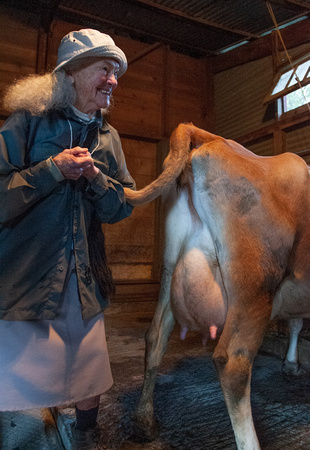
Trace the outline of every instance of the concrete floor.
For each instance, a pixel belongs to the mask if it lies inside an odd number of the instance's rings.
[[[160,424],[160,433],[157,439],[150,443],[136,443],[132,433],[132,422],[131,417],[140,394],[143,376],[144,342],[144,334],[150,323],[156,303],[144,303],[115,304],[106,312],[106,329],[112,369],[114,377],[114,386],[102,397],[99,413],[99,422],[105,430],[108,449],[152,450],[159,449],[199,450],[206,449],[236,449],[234,438],[229,418],[211,358],[214,342],[206,348],[202,348],[200,336],[190,332],[184,342],[179,339],[177,326],[172,336],[158,376],[154,399],[156,416]],[[289,380],[282,375],[282,359],[261,351],[255,361],[253,370],[252,399],[253,415],[258,436],[263,450],[298,450],[310,448],[310,373],[300,379]],[[70,449],[70,436],[69,427],[74,418],[72,407],[57,408],[56,414],[49,409],[7,413],[0,413],[0,448],[4,450],[53,450]],[[261,348],[268,351],[274,339],[269,337],[267,344]]]

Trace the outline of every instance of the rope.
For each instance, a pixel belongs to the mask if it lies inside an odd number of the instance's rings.
[[[70,149],[72,148],[73,142],[73,132],[71,123],[67,117],[67,121],[69,125],[70,131]]]
[[[295,68],[291,58],[288,52],[284,42],[279,28],[271,5],[269,1],[267,1],[266,4],[271,17],[280,39],[286,55],[292,69],[295,70]],[[304,93],[304,91],[298,76],[297,77],[296,71],[294,75],[294,76],[301,90],[301,92],[308,107],[310,113],[310,105]]]

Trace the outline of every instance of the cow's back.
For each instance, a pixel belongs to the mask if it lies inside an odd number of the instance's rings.
[[[195,207],[202,221],[208,224],[217,252],[217,257],[221,266],[225,286],[229,290],[231,303],[239,295],[245,276],[249,278],[253,291],[265,290],[271,294],[276,292],[286,274],[302,270],[310,280],[310,238],[308,229],[310,209],[309,176],[307,167],[303,160],[297,156],[289,153],[272,157],[260,157],[250,152],[232,141],[221,140],[203,145],[193,152],[191,160],[195,187],[193,193]]]

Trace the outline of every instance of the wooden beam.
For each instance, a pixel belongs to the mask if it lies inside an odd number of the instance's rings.
[[[277,72],[278,68],[281,63],[279,48],[279,36],[277,31],[273,31],[271,34],[271,40],[272,58],[272,62],[273,76],[275,76]]]
[[[214,108],[215,104],[214,93],[214,78],[212,66],[212,58],[205,58],[202,69],[203,75],[201,85],[201,93],[203,100],[204,98],[202,110],[203,121],[205,124],[205,129],[211,132],[215,130],[215,121]]]
[[[254,142],[263,140],[272,136],[276,130],[282,130],[284,131],[294,127],[301,127],[305,126],[310,125],[310,120],[308,111],[298,114],[281,119],[277,122],[271,125],[266,126],[247,134],[238,137],[238,138],[233,139],[242,145],[247,145]]]
[[[275,155],[283,153],[286,151],[286,133],[282,129],[276,128],[274,131],[273,137],[274,145],[274,153]]]
[[[41,28],[38,31],[37,46],[36,67],[36,73],[40,74],[46,72],[47,57],[48,37],[48,32]]]
[[[138,54],[134,56],[129,60],[128,61],[128,65],[130,65],[134,63],[151,53],[159,48],[165,44],[158,42],[150,46]]]
[[[160,128],[162,137],[169,137],[168,129],[169,109],[169,89],[170,81],[169,58],[169,47],[165,46],[163,53],[162,62],[161,90],[161,121]]]
[[[310,149],[306,149],[308,150],[302,150],[298,152],[296,152],[297,155],[302,157],[309,156],[310,154]]]
[[[256,41],[248,43],[248,44],[237,48],[227,53],[213,57],[213,72],[218,73],[249,62],[257,60],[264,57],[270,56],[272,53],[272,40],[271,35],[267,35]],[[281,34],[284,42],[287,49],[293,48],[303,44],[310,43],[310,19],[306,19],[281,30]],[[279,50],[283,50],[281,44],[279,42]]]
[[[112,20],[105,19],[94,14],[92,14],[62,5],[59,5],[58,11],[60,12],[59,17],[61,20],[68,21],[75,21],[75,18],[82,18],[82,20],[88,19],[94,22],[110,26],[118,30],[122,30],[127,32],[135,36],[147,36],[157,41],[161,41],[168,45],[172,45],[181,46],[180,42],[174,40],[169,38],[160,36],[155,33],[147,32],[147,33],[140,30],[133,26],[128,26]],[[199,53],[206,54],[206,48],[195,46],[188,46],[188,49]],[[216,51],[207,51],[210,56],[216,54]],[[66,16],[64,18],[62,13]]]
[[[115,280],[116,289],[116,293],[113,299],[112,298],[113,303],[121,302],[140,301],[155,301],[158,299],[159,291],[159,281],[144,280],[138,281],[136,280],[131,282],[129,281],[123,281]]]
[[[177,16],[183,18],[192,22],[197,23],[215,28],[224,31],[230,32],[244,37],[250,39],[256,39],[260,38],[260,35],[255,34],[238,29],[225,26],[225,25],[202,18],[190,15],[176,9],[178,7],[173,8],[167,7],[151,0],[138,0],[138,2],[154,8],[155,9],[163,11],[168,13],[173,16]]]
[[[295,5],[305,9],[306,10],[310,10],[310,5],[304,2],[305,1],[295,0],[284,0],[284,3]],[[268,1],[275,2],[279,3],[279,1],[277,0],[270,0]],[[281,2],[282,4],[282,1]]]

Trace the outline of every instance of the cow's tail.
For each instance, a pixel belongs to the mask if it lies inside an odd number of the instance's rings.
[[[170,149],[168,155],[165,160],[163,166],[163,171],[157,179],[147,186],[140,190],[134,191],[127,188],[124,188],[126,198],[132,205],[141,205],[149,202],[160,196],[166,187],[170,185],[176,180],[183,170],[187,162],[190,151],[195,147],[199,147],[202,143],[206,142],[206,135],[210,136],[210,140],[214,140],[215,136],[207,132],[196,127],[192,124],[180,124],[173,132],[170,139]]]

